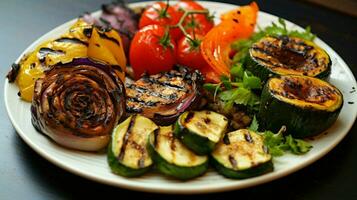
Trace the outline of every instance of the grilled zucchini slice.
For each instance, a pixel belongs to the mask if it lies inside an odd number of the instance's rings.
[[[153,163],[153,162],[147,150],[148,136],[153,132],[159,127],[149,119],[145,117],[138,115],[133,115],[128,118],[123,122],[116,127],[113,132],[112,137],[108,150],[108,162],[110,167],[113,172],[122,176],[131,177],[138,176],[143,174],[149,170]]]
[[[203,155],[211,153],[216,145],[222,137],[226,130],[228,122],[228,119],[224,116],[220,114],[210,111],[187,111],[180,116],[175,124],[175,128],[174,132],[175,136],[181,140],[188,148],[192,150],[199,155]]]
[[[201,156],[197,155],[180,142],[180,140],[174,137],[173,130],[173,126],[164,126],[166,127],[161,127],[152,133],[150,134],[148,146],[148,150],[158,170],[164,174],[180,179],[190,179],[201,175],[207,171],[208,167],[208,156]]]
[[[331,71],[331,61],[329,55],[321,48],[311,41],[305,40],[300,38],[284,36],[276,37],[267,36],[252,45],[249,51],[249,55],[245,67],[255,75],[261,78],[262,81],[267,81],[269,77],[284,75],[302,75],[324,79],[327,79]]]
[[[262,136],[252,131],[245,129],[241,129],[236,131],[227,133],[222,141],[218,143],[217,147],[212,153],[212,163],[218,172],[224,176],[230,178],[239,179],[243,179],[261,175],[268,172],[273,171],[272,156],[269,154],[267,149],[264,145],[264,140]]]
[[[278,131],[282,125],[286,125],[288,133],[297,138],[302,138],[312,136],[320,133],[331,126],[336,121],[343,104],[343,97],[341,92],[334,86],[320,79],[304,76],[283,76],[279,78],[271,78],[266,84],[263,90],[261,98],[261,104],[258,115],[262,126],[261,127],[267,130]]]

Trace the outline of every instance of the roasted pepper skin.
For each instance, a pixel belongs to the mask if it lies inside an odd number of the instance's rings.
[[[61,63],[63,64],[68,63],[77,58],[90,58],[111,65],[116,72],[117,75],[123,82],[125,78],[126,60],[120,35],[114,30],[99,30],[93,26],[79,19],[74,25],[70,27],[68,31],[56,39],[46,41],[38,46],[34,51],[24,56],[18,64],[19,68],[16,74],[12,73],[12,80],[14,79],[19,88],[19,96],[26,101],[31,102],[33,97],[35,80],[43,76],[44,72],[50,69],[55,65]]]

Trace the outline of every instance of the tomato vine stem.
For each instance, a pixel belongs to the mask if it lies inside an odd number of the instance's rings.
[[[196,38],[191,38],[191,37],[186,31],[183,25],[184,21],[189,15],[198,14],[203,14],[208,15],[209,13],[210,12],[206,9],[202,10],[191,10],[181,9],[185,12],[184,13],[177,24],[175,25],[171,25],[170,28],[179,28],[186,38],[188,38],[191,42],[195,42],[194,39]]]

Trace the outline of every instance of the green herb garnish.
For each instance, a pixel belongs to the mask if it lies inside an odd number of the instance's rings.
[[[242,39],[238,40],[232,44],[232,49],[238,51],[233,58],[233,64],[230,70],[230,77],[221,77],[221,83],[217,84],[213,84],[209,83],[204,85],[205,89],[214,95],[214,99],[215,101],[217,96],[224,104],[224,110],[228,111],[232,108],[234,104],[246,106],[251,111],[257,111],[260,104],[260,97],[253,91],[262,89],[262,81],[250,72],[245,70],[244,61],[249,55],[249,48],[256,42],[267,35],[274,36],[280,36],[284,35],[302,38],[308,40],[313,40],[316,36],[311,33],[310,27],[306,27],[305,31],[289,30],[287,29],[285,21],[279,17],[278,23],[273,23],[263,29],[261,28],[248,39]]]
[[[255,131],[258,131],[259,126],[258,122],[256,118],[256,116],[254,116],[252,121],[249,127],[248,128],[249,130],[257,132]]]
[[[231,109],[234,103],[240,105],[242,105],[247,106],[256,110],[258,109],[260,102],[260,98],[254,93],[251,90],[244,87],[240,87],[233,89],[224,91],[219,94],[219,98],[225,102],[225,107],[223,109],[227,111]]]
[[[264,143],[268,148],[271,155],[276,157],[278,156],[282,156],[285,152],[289,151],[293,154],[299,155],[307,153],[312,147],[312,145],[305,141],[300,139],[296,139],[294,138],[290,135],[285,136],[281,133],[274,134],[274,133],[270,131],[266,131],[263,133],[264,139]]]
[[[305,141],[300,139],[296,139],[294,138],[290,135],[284,136],[283,133],[285,132],[286,128],[284,125],[277,134],[274,133],[270,131],[268,131],[260,132],[264,138],[264,144],[268,149],[270,154],[275,157],[281,156],[285,153],[287,152],[291,152],[292,154],[299,155],[309,152],[312,147],[312,145]],[[257,120],[255,116],[254,117],[249,128],[247,129],[254,131],[258,131],[259,125]]]

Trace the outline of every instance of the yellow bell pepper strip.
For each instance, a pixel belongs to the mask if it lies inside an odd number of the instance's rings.
[[[88,50],[88,57],[96,60],[103,61],[111,65],[115,69],[116,73],[120,79],[124,82],[125,81],[126,61],[125,53],[123,48],[123,44],[120,36],[115,30],[103,31],[98,30],[97,28],[93,28],[89,41]]]
[[[57,39],[47,41],[38,46],[34,51],[27,55],[19,62],[20,68],[15,81],[19,88],[19,93],[21,98],[26,101],[31,102],[33,97],[35,81],[42,76],[44,71],[51,68],[54,65],[58,63],[69,63],[75,58],[84,58],[88,57],[110,64],[115,70],[119,78],[124,82],[125,77],[126,59],[120,35],[115,30],[101,31],[80,19],[69,29],[69,30]]]
[[[259,9],[257,4],[254,2],[249,5],[239,7],[222,15],[221,18],[221,23],[216,26],[209,31],[204,38],[201,44],[201,53],[211,69],[207,69],[212,74],[218,77],[214,78],[216,79],[210,78],[213,82],[217,82],[220,76],[224,75],[230,77],[230,71],[231,61],[229,57],[229,54],[231,50],[231,43],[238,39],[245,38],[249,38],[253,34]]]
[[[34,84],[37,79],[42,75],[44,70],[48,69],[50,65],[51,66],[60,62],[65,63],[72,61],[73,58],[87,57],[87,47],[88,39],[84,33],[84,29],[91,28],[91,26],[83,21],[79,19],[69,30],[59,38],[51,41],[47,41],[38,46],[35,50],[26,56],[19,62],[20,68],[17,77],[15,81],[19,88],[19,94],[23,100],[31,102],[32,100],[34,89]]]

